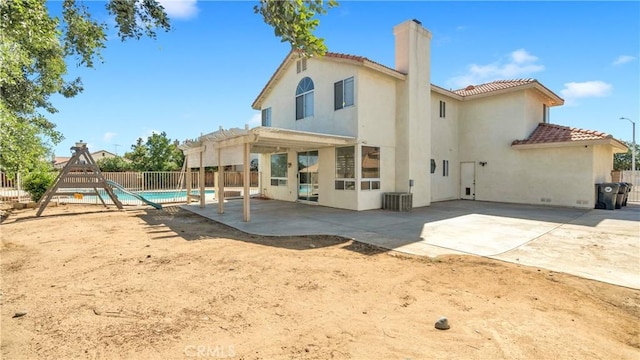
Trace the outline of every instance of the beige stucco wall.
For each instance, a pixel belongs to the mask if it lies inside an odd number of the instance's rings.
[[[459,191],[460,179],[458,127],[459,110],[462,105],[460,101],[432,91],[431,104],[431,156],[435,161],[437,166],[435,173],[431,174],[431,202],[438,201],[457,199],[459,198]],[[443,176],[443,160],[449,160],[449,176]],[[444,101],[446,105],[445,118],[440,118],[440,101]]]
[[[497,197],[486,200],[496,201],[592,208],[594,204],[594,191],[593,172],[594,146],[579,146],[512,150],[513,156],[508,156],[512,161],[504,164],[511,168],[511,174],[495,184],[496,191],[502,189],[502,191],[494,194]],[[485,167],[479,167],[479,173],[483,177],[481,181],[485,183],[487,179],[492,178],[491,173],[493,168],[490,164]]]
[[[397,82],[396,131],[396,182],[395,187],[396,191],[405,192],[412,190],[413,196],[413,207],[428,206],[431,201],[431,189],[430,162],[432,146],[430,142],[431,138],[431,130],[430,47],[431,33],[413,21],[408,21],[394,27],[396,69],[407,74],[406,81]],[[414,185],[412,189],[408,188],[412,179]]]
[[[531,91],[527,90],[478,99],[464,102],[460,112],[460,161],[472,161],[476,163],[476,171],[475,188],[476,200],[555,205],[578,207],[593,207],[593,198],[594,150],[592,146],[579,146],[517,150],[510,147],[512,140],[527,138],[542,120],[542,100]],[[478,166],[479,162],[486,162],[486,166]]]
[[[613,169],[613,161],[614,153],[612,147],[607,145],[595,145],[593,153],[593,176],[592,183],[595,184],[597,183],[612,182],[611,173]]]
[[[355,98],[358,98],[358,66],[346,63],[338,64],[332,61],[324,61],[312,58],[307,60],[307,70],[297,73],[295,61],[284,72],[282,77],[277,82],[274,87],[266,96],[262,103],[262,109],[271,107],[272,127],[283,128],[295,130],[349,136],[356,136],[357,130],[356,120],[358,107],[356,106],[334,111],[334,83],[353,76],[355,87]],[[305,76],[311,78],[314,84],[314,115],[297,121],[295,118],[295,103],[296,91],[298,84]]]

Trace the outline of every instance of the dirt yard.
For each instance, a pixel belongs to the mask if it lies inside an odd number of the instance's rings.
[[[272,238],[247,235],[172,206],[162,210],[132,209],[125,211],[109,210],[99,207],[65,206],[47,209],[41,218],[34,218],[35,209],[14,211],[1,225],[1,343],[3,359],[121,359],[469,359],[640,359],[640,292],[572,276],[475,257],[454,256],[431,259],[410,257],[333,237],[302,237]],[[442,315],[447,317],[452,328],[444,331],[435,329],[434,324]]]

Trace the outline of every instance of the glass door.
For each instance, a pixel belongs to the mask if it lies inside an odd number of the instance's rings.
[[[318,202],[318,151],[309,151],[307,152],[299,152],[297,161],[298,165],[298,199],[301,200]]]

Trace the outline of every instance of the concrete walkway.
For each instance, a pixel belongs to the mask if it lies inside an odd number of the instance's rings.
[[[434,203],[430,207],[417,208],[409,212],[398,212],[375,210],[360,212],[290,202],[251,199],[251,222],[242,222],[242,200],[232,200],[225,203],[225,214],[217,214],[217,204],[211,202],[203,209],[196,205],[183,205],[182,208],[248,233],[259,235],[338,235],[399,252],[432,257],[447,254],[472,254],[566,273],[618,285],[640,289],[640,205],[632,204],[620,210],[593,210],[459,200]]]

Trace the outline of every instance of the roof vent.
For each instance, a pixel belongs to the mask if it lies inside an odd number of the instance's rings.
[[[475,86],[473,85],[469,85],[463,90],[467,91],[474,90],[475,88]]]
[[[419,25],[422,25],[421,21],[417,20],[418,19],[413,19],[412,21]]]

